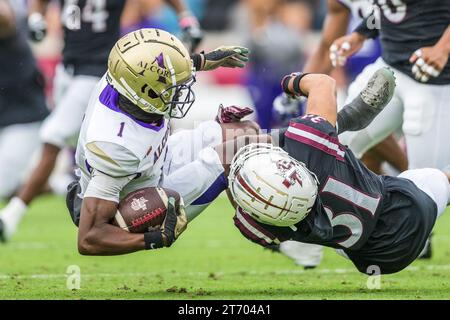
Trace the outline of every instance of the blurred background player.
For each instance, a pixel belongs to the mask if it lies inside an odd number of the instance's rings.
[[[308,59],[303,70],[306,73],[317,73],[332,74],[334,78],[342,83],[342,77],[346,77],[345,82],[351,82],[363,70],[365,66],[374,62],[380,55],[380,46],[379,41],[375,40],[367,41],[359,52],[348,59],[345,69],[339,68],[333,70],[332,62],[330,59],[330,48],[335,40],[345,35],[352,30],[365,18],[371,15],[373,11],[371,2],[368,0],[358,0],[354,1],[348,0],[327,0],[327,6],[328,10],[322,30],[322,35],[318,47]],[[382,173],[382,162],[385,160],[390,164],[399,172],[407,170],[407,160],[405,152],[401,149],[393,135],[390,136],[374,147],[366,152],[362,159],[369,169],[378,174]],[[322,258],[322,247],[315,245],[288,241],[280,245],[280,251],[292,259],[298,264],[307,267],[317,266],[320,262]],[[285,108],[294,102],[291,100],[287,99],[287,103],[284,104]]]
[[[35,138],[38,136],[41,123],[48,114],[44,92],[44,78],[38,69],[30,47],[27,42],[26,25],[26,7],[19,1],[0,0],[0,129],[0,200],[12,196],[19,186],[27,169],[31,164],[32,157],[39,146],[39,141]]]
[[[281,0],[269,0],[265,1],[247,0],[243,4],[244,11],[248,16],[247,25],[243,26],[247,30],[245,42],[251,51],[252,55],[246,81],[257,115],[258,124],[264,129],[270,129],[281,125],[281,121],[273,111],[273,101],[280,93],[279,79],[291,70],[301,70],[306,60],[305,47],[305,35],[311,28],[313,20],[312,8],[309,3],[303,1]]]
[[[349,88],[348,100],[353,99],[370,76],[376,69],[387,65],[393,68],[397,78],[398,85],[393,100],[372,124],[360,132],[349,132],[342,135],[341,141],[349,146],[357,157],[362,157],[365,152],[396,130],[401,129],[405,137],[409,170],[428,167],[442,169],[450,162],[450,148],[446,147],[450,133],[450,64],[449,60],[450,48],[450,0],[439,1],[401,0],[387,3],[375,2],[374,14],[364,19],[354,32],[335,41],[331,49],[335,65],[344,65],[348,57],[360,50],[366,40],[379,36],[382,47],[382,56],[373,64],[366,67]],[[431,256],[431,246],[428,252],[423,254],[427,257]]]
[[[65,146],[75,146],[82,119],[92,91],[106,69],[108,55],[111,48],[120,36],[120,21],[126,2],[122,0],[113,0],[109,1],[99,0],[60,0],[61,19],[64,29],[64,47],[62,55],[62,63],[57,68],[54,89],[55,108],[50,115],[44,122],[40,131],[40,135],[43,146],[42,153],[37,165],[29,178],[0,214],[0,219],[3,223],[4,228],[0,232],[4,240],[8,240],[15,231],[30,202],[43,190],[55,166],[58,155]],[[44,16],[50,0],[31,0],[29,6],[28,26],[31,38],[36,41],[42,40],[46,34],[46,22]],[[180,21],[187,41],[191,37],[190,47],[197,46],[202,36],[192,30],[198,29],[198,23],[195,18],[189,16],[188,11],[182,0],[167,0],[177,12],[183,15]]]

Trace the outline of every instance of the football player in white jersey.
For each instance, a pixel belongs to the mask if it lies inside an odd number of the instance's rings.
[[[54,97],[57,106],[45,120],[40,128],[39,136],[42,143],[42,151],[36,165],[4,209],[0,211],[0,226],[3,222],[5,227],[0,229],[0,242],[9,240],[21,219],[28,209],[28,205],[44,191],[48,180],[54,169],[60,151],[66,147],[75,147],[81,124],[82,119],[86,109],[90,95],[103,74],[106,66],[109,50],[120,37],[120,19],[126,3],[130,5],[135,1],[114,0],[104,1],[80,0],[59,0],[61,11],[61,20],[64,31],[64,48],[62,54],[62,61],[56,70]],[[183,0],[166,0],[175,10],[179,16],[184,39],[190,43],[190,48],[195,49],[201,39],[201,33],[194,17],[189,14]],[[45,13],[50,0],[30,0],[29,5],[28,29],[32,40],[39,41],[45,37],[46,33]]]
[[[191,86],[195,83],[195,71],[210,70],[220,66],[241,67],[247,59],[247,49],[236,47],[220,49],[208,54],[198,54],[191,57],[181,42],[168,32],[156,29],[141,29],[125,36],[117,42],[110,54],[107,73],[98,84],[91,98],[82,126],[77,146],[76,161],[80,171],[80,182],[72,184],[68,196],[68,209],[75,224],[79,226],[78,247],[82,255],[110,255],[123,254],[146,249],[153,249],[170,246],[186,227],[185,215],[178,212],[170,204],[163,228],[143,234],[130,233],[109,223],[116,213],[119,201],[131,192],[141,188],[159,186],[177,191],[184,201],[188,221],[192,219],[227,187],[223,146],[229,145],[234,146],[234,136],[252,131],[255,141],[260,141],[256,124],[252,122],[220,123],[214,120],[203,123],[195,129],[182,131],[170,137],[170,118],[181,118],[187,113],[196,98]],[[230,115],[244,115],[246,110],[236,109]],[[229,135],[228,129],[240,129]],[[231,137],[232,144],[224,141]]]

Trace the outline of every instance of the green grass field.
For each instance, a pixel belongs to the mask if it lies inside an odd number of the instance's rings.
[[[325,259],[319,268],[305,271],[283,256],[264,249],[244,239],[235,228],[232,221],[233,211],[225,198],[220,198],[189,226],[187,230],[171,248],[114,257],[84,257],[79,255],[76,248],[76,230],[66,212],[63,198],[47,196],[35,201],[24,221],[19,232],[7,246],[0,246],[0,299],[450,299],[450,211],[439,220],[434,233],[434,255],[432,260],[415,262],[412,266],[398,274],[381,277],[381,289],[371,290],[367,288],[368,277],[358,273],[351,263],[330,250],[325,251]],[[67,268],[72,265],[80,266],[81,274],[81,286],[79,290],[67,289]]]

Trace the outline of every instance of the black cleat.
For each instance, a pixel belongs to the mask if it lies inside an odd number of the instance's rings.
[[[265,247],[264,248],[264,249],[269,250],[273,252],[278,252],[279,254],[280,250],[280,246],[277,244],[272,244],[274,245],[269,245]]]
[[[431,234],[427,240],[426,244],[419,257],[419,259],[431,259],[432,257],[432,238],[433,234]]]
[[[4,236],[5,228],[3,221],[0,218],[0,242],[5,243],[6,241],[5,234]]]
[[[359,95],[364,102],[371,107],[380,111],[389,103],[393,96],[395,91],[396,83],[396,79],[393,71],[389,67],[385,67],[379,69],[374,73],[365,87]]]
[[[311,270],[316,268],[318,266],[314,266],[312,265],[310,266],[304,266],[304,270]]]

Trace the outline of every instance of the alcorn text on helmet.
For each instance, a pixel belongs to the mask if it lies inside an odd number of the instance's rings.
[[[259,222],[271,225],[288,227],[296,224],[306,217],[315,203],[318,191],[318,184],[316,176],[308,170],[304,164],[291,157],[283,150],[270,144],[257,143],[248,145],[238,151],[233,159],[229,176],[229,188],[236,203],[249,214]]]
[[[107,81],[121,94],[144,111],[148,113],[164,115],[176,118],[184,117],[196,98],[191,88],[195,80],[194,68],[189,53],[180,40],[173,35],[163,30],[147,28],[134,31],[119,39],[110,53],[108,63]]]

